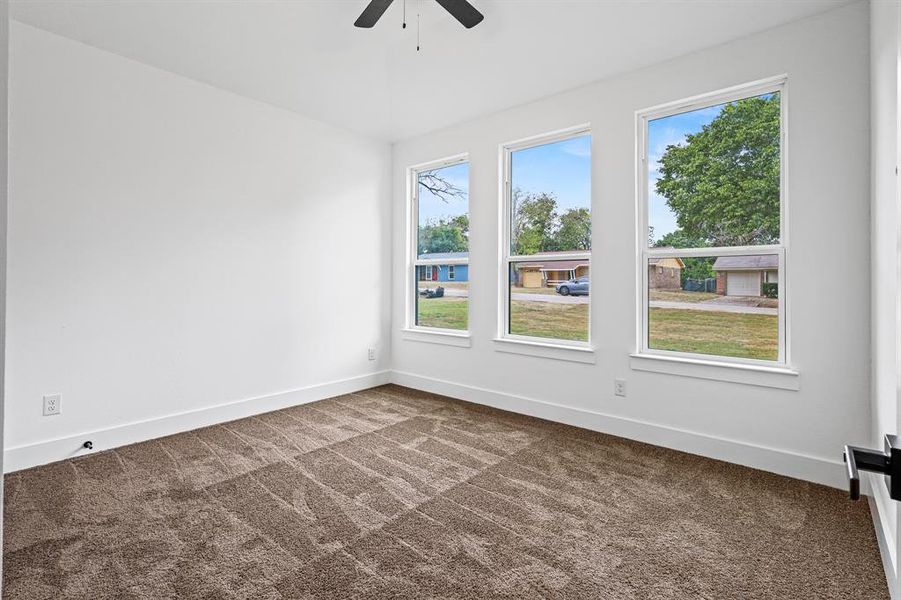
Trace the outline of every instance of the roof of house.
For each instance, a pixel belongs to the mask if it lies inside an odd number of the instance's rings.
[[[713,265],[713,269],[718,271],[741,270],[772,270],[778,268],[778,255],[768,255],[734,256],[726,256],[718,257]]]
[[[528,268],[537,268],[541,271],[545,272],[552,271],[564,271],[573,270],[581,266],[589,266],[589,260],[551,260],[532,263],[521,263],[520,266]]]
[[[560,271],[573,270],[581,266],[589,266],[589,261],[585,260],[568,260],[564,261],[555,261],[549,262],[550,266],[543,266],[540,270],[545,272],[550,271]]]
[[[656,258],[651,258],[647,261],[649,265],[656,265],[662,261],[669,260],[671,259],[677,261],[680,269],[685,267],[684,263],[681,258],[677,257],[658,257]]]
[[[467,258],[469,254],[468,252],[445,252],[441,253],[432,253],[420,254],[417,259],[424,260],[456,259]]]

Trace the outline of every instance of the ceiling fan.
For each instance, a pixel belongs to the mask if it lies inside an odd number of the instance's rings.
[[[435,0],[467,29],[474,27],[485,18],[476,8],[466,0]],[[373,27],[391,4],[394,0],[372,0],[354,23],[355,27],[366,28]]]

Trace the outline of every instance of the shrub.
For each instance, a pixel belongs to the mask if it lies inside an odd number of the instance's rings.
[[[770,298],[778,298],[778,283],[762,283],[762,292],[765,297]]]

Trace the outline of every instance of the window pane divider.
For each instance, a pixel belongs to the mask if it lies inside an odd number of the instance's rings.
[[[454,259],[417,259],[413,261],[413,266],[454,265],[468,265],[469,262],[469,258],[458,258]]]
[[[757,246],[715,247],[683,248],[677,248],[665,247],[657,248],[649,247],[644,250],[645,255],[652,258],[657,257],[693,257],[724,256],[739,256],[773,254],[779,254],[784,250],[784,246],[780,245],[759,245]]]
[[[512,263],[530,262],[539,261],[547,261],[545,262],[568,260],[590,259],[591,254],[590,251],[581,251],[579,252],[569,252],[550,255],[546,254],[526,255],[519,255],[509,256],[507,260]]]

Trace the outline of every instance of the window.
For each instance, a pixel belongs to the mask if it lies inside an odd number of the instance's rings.
[[[642,354],[670,354],[728,362],[743,362],[783,365],[788,363],[785,324],[785,271],[786,243],[784,195],[784,78],[731,90],[690,102],[639,113],[640,149],[640,246],[639,276],[642,283],[638,348]]]
[[[504,146],[505,186],[502,226],[501,313],[500,338],[510,340],[551,340],[556,344],[587,346],[589,339],[591,220],[591,138],[586,126],[565,132]]]
[[[466,331],[468,327],[469,269],[469,165],[464,156],[411,169],[411,187],[412,205],[410,257],[412,286],[409,303],[409,327],[454,332]]]

